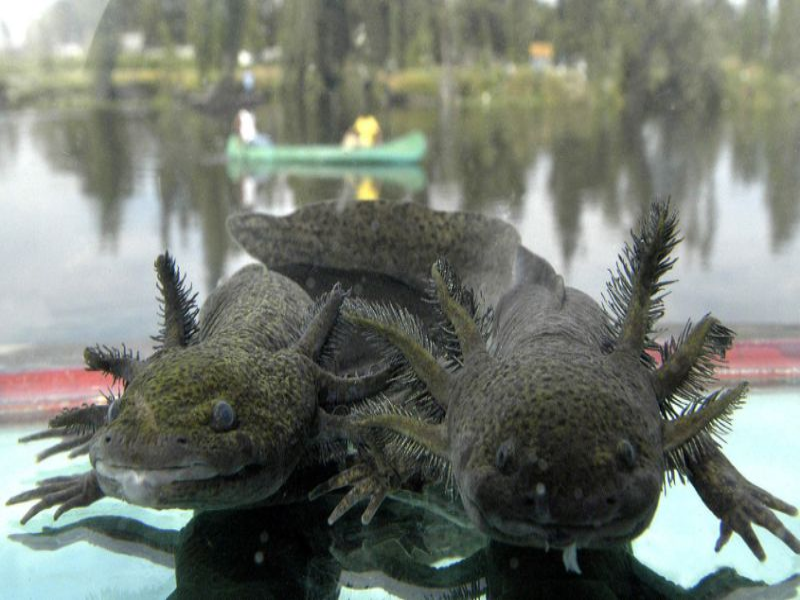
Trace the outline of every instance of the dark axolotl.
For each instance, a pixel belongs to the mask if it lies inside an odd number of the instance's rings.
[[[632,238],[607,289],[606,310],[582,292],[568,287],[545,262],[528,252],[513,286],[503,292],[490,317],[482,316],[473,297],[443,259],[432,267],[432,281],[445,320],[443,330],[452,332],[449,369],[447,351],[438,351],[415,316],[399,308],[349,299],[341,310],[345,318],[398,349],[440,412],[413,409],[422,399],[418,388],[402,402],[374,403],[357,421],[360,426],[391,433],[396,439],[387,441],[383,470],[365,460],[322,485],[314,495],[348,485],[353,487],[331,516],[332,522],[362,499],[372,499],[362,520],[368,521],[382,498],[405,481],[421,462],[443,462],[447,468],[438,470],[440,479],[451,477],[470,520],[485,534],[504,543],[562,549],[566,568],[578,571],[577,548],[603,548],[632,540],[646,529],[654,514],[664,482],[688,479],[711,511],[722,521],[717,551],[736,531],[760,560],[766,558],[751,524],[763,526],[798,554],[800,544],[771,511],[797,515],[796,509],[746,480],[723,455],[716,440],[728,424],[732,411],[743,402],[746,386],[706,393],[713,381],[713,369],[732,343],[732,332],[708,315],[678,337],[660,346],[652,339],[655,323],[663,314],[664,277],[675,261],[668,257],[677,243],[677,218],[666,203],[656,203]],[[648,351],[660,354],[659,366]]]
[[[381,390],[390,376],[389,369],[361,376],[338,376],[320,367],[317,361],[337,318],[345,293],[336,285],[315,304],[295,282],[260,265],[247,265],[211,293],[200,311],[171,257],[164,253],[155,262],[162,302],[163,325],[154,354],[142,361],[127,350],[87,348],[85,358],[88,369],[106,372],[123,383],[123,392],[106,405],[89,406],[64,413],[51,421],[50,429],[28,438],[63,437],[63,441],[42,453],[39,458],[71,449],[72,456],[88,452],[93,469],[80,475],[45,479],[34,489],[10,498],[9,505],[39,499],[22,519],[23,524],[40,511],[56,505],[55,518],[75,507],[88,505],[106,495],[149,507],[208,509],[253,505],[272,497],[315,443],[345,437],[346,423],[320,409],[326,401],[345,402]]]

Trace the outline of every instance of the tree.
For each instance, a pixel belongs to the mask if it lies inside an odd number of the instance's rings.
[[[797,25],[800,21],[800,3],[796,0],[780,0],[778,7],[777,18],[772,35],[771,48],[771,61],[774,67],[779,71],[787,74],[800,75],[800,38],[796,31]]]
[[[739,23],[740,32],[739,39],[739,50],[741,58],[746,61],[761,61],[766,58],[769,43],[770,27],[770,20],[768,0],[747,0],[741,15]]]

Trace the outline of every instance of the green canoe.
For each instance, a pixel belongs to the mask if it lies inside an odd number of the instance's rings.
[[[307,164],[351,165],[406,164],[419,162],[426,155],[427,145],[425,136],[420,132],[414,132],[370,148],[362,148],[346,149],[337,145],[245,145],[235,136],[230,136],[227,143],[226,152],[229,161]]]
[[[411,192],[421,191],[427,184],[426,173],[420,165],[405,163],[339,164],[258,162],[252,161],[233,160],[227,162],[227,174],[234,183],[248,176],[262,181],[276,175],[283,175],[309,179],[348,179],[355,180],[369,178],[379,182],[399,187]]]

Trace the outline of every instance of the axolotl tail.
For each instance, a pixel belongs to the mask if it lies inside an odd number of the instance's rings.
[[[334,281],[340,281],[368,299],[392,299],[404,305],[404,295],[417,296],[427,287],[432,264],[440,257],[445,257],[460,274],[465,284],[481,294],[487,303],[493,304],[512,283],[520,238],[514,227],[500,220],[474,213],[452,213],[435,211],[417,203],[371,202],[342,204],[326,202],[305,206],[288,216],[278,217],[261,214],[243,214],[230,217],[228,226],[233,238],[250,254],[272,269],[290,276],[313,295],[323,292]]]

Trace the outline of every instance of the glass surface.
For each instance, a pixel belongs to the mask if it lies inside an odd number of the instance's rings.
[[[176,575],[182,584],[192,584],[192,563],[178,559],[177,566],[185,572],[175,574],[179,546],[193,548],[198,540],[212,540],[225,550],[195,558],[201,565],[194,575],[202,583],[207,568],[218,572],[220,589],[237,590],[235,582],[246,578],[223,558],[237,543],[253,549],[241,566],[267,590],[271,574],[258,573],[257,552],[281,554],[270,535],[288,543],[302,534],[316,541],[313,547],[331,544],[330,551],[309,552],[308,547],[283,549],[291,558],[275,568],[312,586],[311,597],[331,597],[337,581],[343,586],[339,598],[423,597],[430,589],[442,594],[457,582],[486,582],[487,569],[492,569],[494,591],[530,581],[530,574],[502,568],[498,561],[514,558],[525,561],[525,550],[510,548],[509,556],[496,552],[482,562],[475,559],[486,546],[484,539],[453,525],[423,509],[414,509],[393,501],[384,507],[398,522],[389,517],[363,529],[356,513],[330,529],[323,520],[332,503],[320,500],[305,514],[300,507],[274,507],[274,521],[268,511],[221,514],[196,521],[199,532],[186,528],[180,539],[161,539],[185,527],[193,517],[191,511],[155,511],[137,507],[107,498],[90,507],[66,514],[54,524],[49,514],[38,515],[25,528],[17,522],[28,506],[0,507],[0,556],[5,583],[34,597],[60,597],[67,585],[73,597],[146,598],[165,597],[174,591]],[[713,552],[719,524],[687,484],[668,487],[652,525],[632,546],[636,558],[659,575],[688,589],[721,567],[734,567],[740,576],[776,585],[800,570],[800,559],[786,551],[780,542],[759,531],[768,559],[764,564],[754,559],[740,538],[732,540],[720,553]],[[783,499],[800,495],[800,485],[794,476],[799,449],[792,427],[800,418],[800,388],[756,388],[738,414],[724,451],[740,470]],[[0,449],[8,467],[2,490],[4,498],[31,486],[37,479],[83,471],[83,462],[54,457],[37,466],[32,455],[47,444],[19,445],[16,438],[41,428],[41,424],[0,428]],[[450,567],[450,575],[435,578],[423,566]],[[317,570],[328,577],[316,578],[302,567],[311,559],[318,561]],[[543,555],[548,563],[563,570],[559,551]],[[117,523],[98,523],[92,519],[111,516],[136,520]],[[781,519],[796,536],[800,533],[796,518]],[[143,523],[140,537],[131,536],[132,524]],[[147,536],[144,527],[157,528],[163,537]],[[93,565],[78,577],[74,570]],[[280,579],[270,583],[280,589]],[[113,571],[113,583],[106,575]]]
[[[610,270],[652,199],[668,198],[678,211],[681,236],[662,322],[667,336],[711,312],[747,342],[781,343],[781,358],[792,363],[779,386],[756,386],[736,415],[724,451],[741,472],[783,500],[799,504],[797,424],[800,420],[800,110],[800,3],[790,0],[438,0],[374,1],[35,0],[0,11],[0,463],[5,469],[1,500],[33,486],[40,478],[83,472],[86,458],[34,460],[44,445],[17,444],[17,438],[45,426],[38,417],[11,415],[1,376],[82,368],[84,346],[123,344],[148,356],[160,325],[153,260],[168,249],[200,300],[252,259],[232,240],[225,225],[228,216],[251,210],[281,216],[325,199],[343,205],[363,200],[421,204],[438,210],[478,212],[511,223],[526,247],[546,259],[569,285],[602,302]],[[53,521],[51,508],[23,527],[18,520],[30,506],[0,506],[0,579],[14,597],[151,598],[233,594],[237,597],[526,597],[536,572],[541,594],[567,598],[569,594],[672,597],[724,566],[735,569],[707,582],[713,598],[755,580],[782,587],[771,591],[791,598],[800,576],[799,556],[763,529],[756,530],[769,558],[758,563],[738,535],[718,554],[713,551],[720,525],[689,485],[669,487],[650,526],[632,545],[636,567],[623,548],[608,553],[579,550],[582,580],[565,574],[560,551],[545,553],[490,543],[466,523],[458,498],[444,508],[431,498],[387,501],[370,527],[361,527],[358,508],[332,528],[325,521],[334,499],[218,514],[151,510],[107,499]],[[425,159],[402,165],[238,161],[226,152],[241,108],[252,110],[259,132],[277,149],[322,145],[338,153],[357,117],[372,113],[380,124],[384,143],[420,130],[428,143]],[[800,537],[800,518],[779,515],[786,528]],[[297,475],[305,484],[325,477]]]

